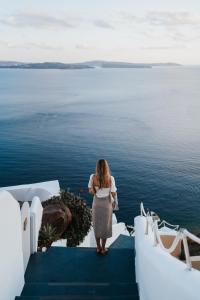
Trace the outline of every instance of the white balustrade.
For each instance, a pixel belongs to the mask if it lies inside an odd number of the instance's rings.
[[[25,272],[30,256],[30,209],[29,204],[28,202],[24,202],[21,208],[21,222],[22,240],[23,259],[24,263],[24,272]]]
[[[192,267],[194,263],[198,268],[200,264],[200,256],[191,257],[189,251],[188,242],[188,238],[199,244],[200,244],[200,239],[185,229],[178,229],[179,225],[173,225],[165,221],[165,220],[159,223],[159,218],[154,218],[150,212],[146,213],[143,203],[141,203],[141,215],[135,218],[135,244],[136,256],[135,260],[136,280],[139,286],[140,300],[153,300],[158,299],[167,300],[171,299],[182,300],[199,300],[199,292],[200,272]],[[184,250],[186,261],[182,261],[173,256],[173,252],[179,247],[181,242],[183,243]],[[167,248],[163,240],[165,236],[167,237],[171,236],[172,240],[171,245]]]
[[[21,226],[21,216],[20,207],[18,203],[12,196],[9,192],[5,191],[0,191],[0,300],[12,300],[16,298],[14,297],[20,295],[24,285],[24,266],[23,259]]]
[[[32,200],[30,211],[31,215],[31,219],[30,217],[31,222],[30,227],[31,225],[31,253],[33,253],[37,252],[38,244],[39,232],[41,227],[43,211],[43,206],[42,208],[41,202],[39,198],[35,196]]]

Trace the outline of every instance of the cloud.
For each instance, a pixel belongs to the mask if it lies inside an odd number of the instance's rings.
[[[135,15],[124,11],[120,11],[119,14],[120,18],[123,22],[134,23],[140,23],[144,22],[144,17],[138,16]]]
[[[159,39],[160,41],[164,39],[166,42],[166,40],[171,41],[172,45],[174,43],[182,43],[182,44],[197,40],[197,39],[199,36],[198,31],[196,30],[191,32],[191,30],[180,30],[177,28],[166,28],[164,32],[151,27],[152,28],[145,28],[147,29],[140,32],[140,33],[144,38],[150,42],[153,41],[157,42]]]
[[[114,28],[111,24],[104,20],[103,20],[100,19],[96,20],[92,23],[97,27],[98,27],[106,29],[114,29]]]
[[[141,47],[142,50],[169,50],[184,49],[188,47],[185,45],[166,45],[162,46],[158,45],[157,46],[153,46]]]
[[[64,47],[57,45],[52,45],[44,43],[34,43],[30,42],[32,43],[28,43],[24,45],[28,48],[38,48],[44,50],[53,50],[51,51],[57,50],[55,51],[60,50],[64,50]]]
[[[152,25],[174,26],[194,25],[200,25],[200,16],[199,14],[195,14],[188,12],[184,11],[180,12],[176,12],[158,11],[152,11],[148,13],[147,12],[146,18],[145,16],[146,21]]]
[[[3,42],[1,39],[0,44],[2,47],[11,48],[15,48],[18,46],[16,44],[12,42],[4,41]]]
[[[68,29],[77,27],[81,25],[82,24],[92,24],[93,26],[105,29],[114,29],[114,28],[110,23],[105,20],[101,19],[91,20],[93,19],[85,19],[81,17],[75,17],[69,16],[71,17],[65,16],[59,17],[55,15],[50,15],[45,13],[33,12],[20,12],[9,16],[3,17],[0,18],[0,23],[4,25],[12,27],[25,28],[30,27],[38,29],[48,29],[52,30],[53,29],[55,30],[59,28],[66,28]]]
[[[170,11],[150,11],[145,14],[145,15],[141,16],[137,16],[133,14],[126,12],[120,12],[121,19],[127,22],[138,23],[142,23],[154,26],[163,26],[167,27],[184,26],[188,25],[191,26],[200,26],[200,14],[196,14],[185,11],[176,11],[178,12]]]
[[[59,51],[57,50],[62,50],[65,49],[61,46],[57,45],[53,45],[47,44],[42,42],[42,43],[29,42],[25,43],[15,43],[7,41],[0,41],[0,45],[7,48],[16,48],[31,49],[36,48],[34,49],[50,50],[55,51],[53,50]]]
[[[134,36],[138,36],[142,37],[144,41],[151,43],[152,39],[156,44],[158,39],[160,41],[167,41],[167,45],[171,41],[172,45],[175,44],[187,44],[190,42],[196,42],[199,40],[200,32],[200,14],[191,12],[181,11],[149,11],[143,14],[138,15],[132,14],[128,12],[121,11],[118,15],[119,21],[120,19],[121,26],[132,28]]]
[[[62,18],[45,14],[39,13],[31,13],[25,12],[27,13],[20,13],[0,19],[0,23],[8,26],[19,27],[29,27],[40,28],[51,29],[55,29],[59,27],[68,28],[72,28],[76,26],[77,25],[73,22],[69,22],[66,18]]]
[[[76,47],[76,49],[81,50],[88,50],[93,49],[95,48],[87,44],[78,44],[74,47]]]

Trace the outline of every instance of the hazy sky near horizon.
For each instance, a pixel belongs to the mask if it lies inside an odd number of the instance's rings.
[[[0,0],[0,60],[37,61],[51,61],[76,62],[96,59],[137,62],[177,62],[185,64],[200,64],[200,0],[194,0],[139,0],[83,0],[45,0],[41,1],[37,0],[5,1]]]

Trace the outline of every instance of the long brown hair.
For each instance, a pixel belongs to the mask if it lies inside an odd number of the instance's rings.
[[[95,180],[94,180],[97,186],[98,184],[99,188],[103,188],[110,187],[111,183],[111,179],[110,170],[108,163],[105,159],[101,159],[97,161],[96,167]]]

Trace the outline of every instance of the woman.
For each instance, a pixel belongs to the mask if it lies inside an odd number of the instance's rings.
[[[89,192],[94,195],[92,207],[92,219],[95,237],[96,238],[97,250],[96,248],[97,253],[105,255],[108,251],[105,247],[107,238],[110,238],[112,235],[112,210],[111,193],[114,198],[117,190],[116,187],[114,177],[110,175],[109,167],[107,161],[101,158],[97,163],[96,168],[96,173],[91,175],[90,179],[88,184]]]

